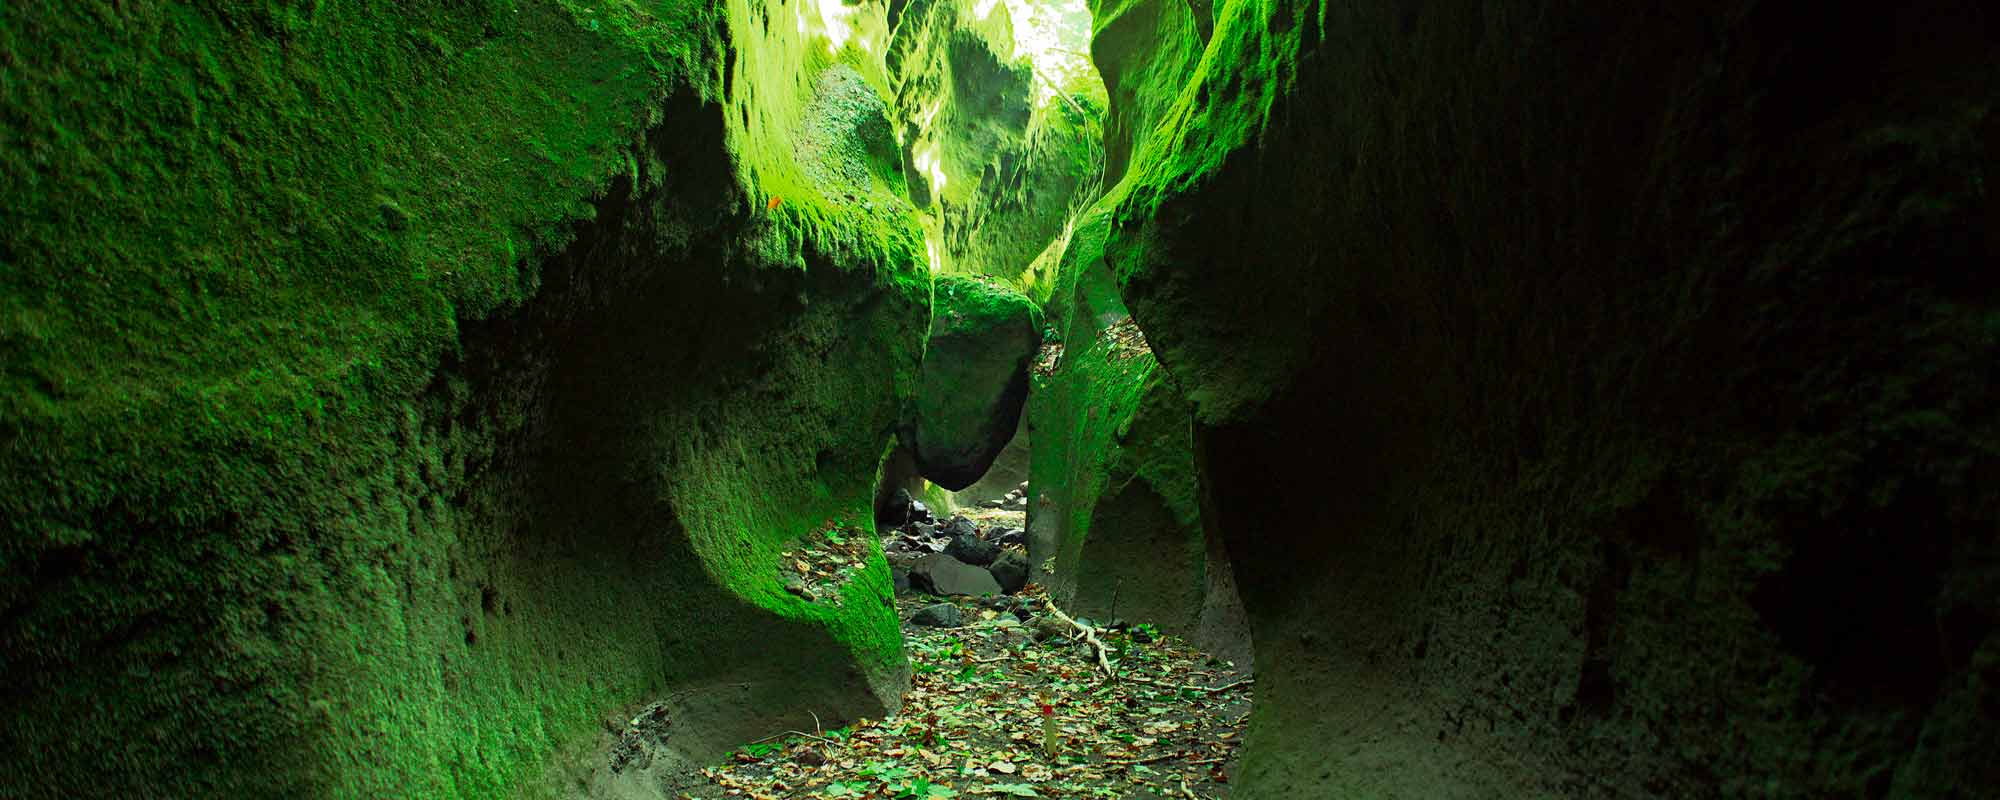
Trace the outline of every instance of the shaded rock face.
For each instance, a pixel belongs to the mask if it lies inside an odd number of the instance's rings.
[[[1205,523],[1225,540],[1254,633],[1259,687],[1237,797],[1747,796],[1984,796],[2000,791],[2000,653],[1996,551],[1995,253],[1991,231],[1993,16],[1976,3],[1924,2],[1852,10],[1788,3],[1595,7],[1588,15],[1443,4],[1241,2],[1218,3],[1211,31],[1180,2],[1101,3],[1095,54],[1112,90],[1114,119],[1177,103],[1182,114],[1136,152],[1106,256],[1146,337],[1193,405]],[[1156,89],[1163,53],[1206,49],[1181,86]]]
[[[949,490],[964,489],[979,479],[1006,445],[1017,426],[1028,393],[1028,366],[1041,341],[1041,314],[1034,304],[1019,294],[972,277],[947,275],[938,277],[933,297],[933,319],[923,360],[917,397],[907,410],[901,427],[903,440],[911,443],[914,461],[922,476]]]
[[[765,6],[782,24],[729,16],[706,3],[655,3],[673,33],[603,24],[554,2],[413,3],[362,11],[254,3],[187,11],[186,49],[160,50],[143,25],[106,31],[90,15],[22,8],[0,32],[10,63],[5,117],[38,122],[3,144],[8,274],[0,304],[68,327],[35,343],[7,336],[6,380],[50,388],[33,396],[7,393],[0,458],[0,693],[10,698],[0,730],[0,796],[499,797],[626,778],[658,754],[604,734],[605,719],[672,719],[666,746],[691,759],[821,716],[877,716],[893,708],[906,679],[887,570],[872,552],[833,605],[784,594],[779,553],[829,518],[864,523],[877,462],[914,378],[928,321],[928,280],[915,224],[874,172],[833,165],[820,173],[853,200],[794,194],[775,210],[748,194],[742,169],[774,171],[797,152],[876,158],[880,140],[836,141],[863,116],[850,76],[824,80],[803,62],[789,3]],[[174,187],[202,200],[191,210],[156,181],[99,180],[90,169],[47,170],[28,187],[17,167],[47,158],[133,176],[164,163],[196,166]],[[31,33],[84,43],[118,78],[72,82],[64,50],[22,40]],[[838,90],[839,123],[816,126],[812,148],[785,141],[819,90]],[[33,107],[53,96],[89,105],[89,141],[53,129],[69,120]],[[183,73],[216,105],[194,117],[156,112],[183,95]],[[383,26],[423,33],[423,47],[382,35]],[[114,236],[88,228],[97,218],[125,220]],[[217,215],[218,196],[257,212]],[[87,262],[104,283],[69,280]]]

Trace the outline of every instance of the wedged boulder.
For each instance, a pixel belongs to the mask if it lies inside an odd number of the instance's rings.
[[[1028,367],[1041,342],[1041,313],[1032,301],[1017,292],[972,277],[947,275],[937,278],[933,295],[933,319],[915,398],[906,411],[901,428],[902,439],[910,444],[917,468],[924,477],[949,490],[963,489],[980,479],[1016,430],[1028,392]]]
[[[995,595],[1002,594],[1001,588],[989,571],[983,568],[966,564],[948,555],[933,554],[919,559],[910,566],[910,581],[914,589],[936,595],[945,596],[961,595],[966,596]]]
[[[986,508],[1005,508],[1010,500],[1010,494],[1022,491],[1017,485],[1026,481],[1030,471],[1031,439],[1029,432],[1030,415],[1025,410],[1020,416],[1020,422],[1015,433],[995,459],[990,463],[985,474],[972,485],[952,493],[953,499],[962,505]]]

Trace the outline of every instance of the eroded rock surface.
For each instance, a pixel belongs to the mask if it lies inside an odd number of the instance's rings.
[[[1279,3],[1099,2],[1095,53],[1113,97],[1114,168],[1130,158],[1105,255],[1146,338],[1193,406],[1205,521],[1226,540],[1254,632],[1259,686],[1238,797],[1755,796],[1980,796],[2000,789],[1995,617],[1996,496],[1980,477],[1997,453],[1992,208],[1994,46],[1991,11],[1969,1],[1822,7],[1787,3],[1599,6],[1574,14],[1543,4]]]
[[[873,553],[846,568],[832,598],[787,593],[781,552],[831,519],[865,526],[878,461],[914,379],[928,322],[929,280],[920,230],[900,190],[883,102],[856,80],[866,64],[828,64],[786,1],[746,10],[679,0],[599,8],[526,0],[509,4],[414,2],[367,8],[252,2],[175,9],[10,8],[0,30],[10,89],[0,99],[5,317],[49,326],[24,339],[6,322],[0,570],[0,795],[11,797],[502,797],[624,781],[679,754],[697,760],[778,729],[890,711],[907,679],[887,570]]]
[[[1049,314],[1062,337],[1035,372],[1029,416],[1039,447],[1032,452],[1033,477],[1021,505],[1027,512],[1034,578],[1072,613],[1144,621],[1188,636],[1210,651],[1248,666],[1249,642],[1228,559],[1202,525],[1193,435],[1193,410],[1156,359],[1117,295],[1117,287],[1100,261],[1107,231],[1105,205],[1088,213],[1068,243]]]

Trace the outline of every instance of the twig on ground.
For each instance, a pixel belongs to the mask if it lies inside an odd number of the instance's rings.
[[[1102,763],[1125,766],[1154,763],[1175,758],[1185,754],[1177,752],[1132,759],[1107,759]]]
[[[1098,665],[1108,677],[1116,677],[1108,659],[1108,648],[1096,637],[1094,630],[1065,615],[1054,603],[1052,598],[1044,598],[1046,606],[1052,615],[1081,633],[1085,641],[1093,647]]]
[[[1184,795],[1191,800],[1204,800],[1201,796],[1192,791],[1186,778],[1182,776],[1179,787]]]
[[[749,744],[762,744],[789,736],[795,736],[806,739],[818,741],[829,745],[838,744],[833,740],[817,735],[794,730],[785,730],[751,742]]]
[[[1126,680],[1167,690],[1176,691],[1184,690],[1210,694],[1216,694],[1253,684],[1254,678],[1246,678],[1224,685],[1212,687],[1207,687],[1196,685],[1182,685],[1168,684],[1137,676],[1127,676]]]

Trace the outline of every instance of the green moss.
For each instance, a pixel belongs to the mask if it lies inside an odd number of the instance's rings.
[[[937,276],[933,298],[933,318],[922,365],[922,384],[906,411],[900,434],[908,442],[920,473],[947,489],[959,490],[977,481],[1015,432],[1028,391],[1028,368],[1042,340],[1041,312],[1025,295],[981,278],[948,274]]]
[[[878,556],[836,609],[778,595],[775,551],[825,520],[865,517],[871,461],[915,381],[930,288],[911,214],[877,163],[861,200],[833,196],[802,177],[853,151],[879,163],[881,148],[802,150],[787,132],[803,128],[833,57],[787,24],[753,34],[747,5],[662,2],[236,3],[202,8],[129,3],[13,4],[0,13],[0,112],[10,120],[0,138],[0,340],[6,392],[0,402],[1,686],[19,698],[0,737],[9,796],[98,794],[490,797],[539,793],[562,759],[588,753],[605,714],[743,667],[785,707],[856,708],[844,664],[864,665],[861,694],[892,703],[902,656]],[[616,363],[565,344],[590,340],[588,320],[626,331]],[[628,373],[655,408],[574,394]],[[724,78],[724,37],[753,64],[765,73]],[[746,647],[784,642],[813,659],[756,661]],[[683,363],[720,378],[697,383],[639,366]],[[789,353],[783,367],[750,365],[760,347]]]
[[[1062,234],[1070,217],[1095,193],[1102,162],[1103,86],[1083,63],[1074,74],[1060,71],[1064,85],[1053,89],[1047,65],[1035,65],[1016,53],[1015,36],[1006,6],[994,6],[987,17],[977,17],[973,6],[941,0],[918,0],[902,7],[886,55],[888,79],[896,92],[895,104],[912,195],[927,212],[941,270],[990,276],[1042,299],[1053,276],[1036,269],[1037,259]],[[1068,44],[1079,52],[1085,47],[1079,40]]]
[[[1100,259],[1108,230],[1108,212],[1101,205],[1084,216],[1064,253],[1050,309],[1064,347],[1053,371],[1035,376],[1028,410],[1035,440],[1031,451],[1030,480],[1038,499],[1029,508],[1029,528],[1037,569],[1053,557],[1052,572],[1040,578],[1065,605],[1095,616],[1148,621],[1181,633],[1194,634],[1208,587],[1205,541],[1200,516],[1189,407],[1134,328]]]
[[[1509,795],[1528,782],[1562,793],[1754,794],[1771,796],[1979,794],[2000,779],[1968,750],[1992,744],[1990,714],[1975,709],[1992,684],[1979,633],[1937,635],[1939,620],[1984,616],[1994,581],[1975,568],[1992,554],[1993,497],[1959,490],[1996,441],[1990,413],[1992,281],[1967,278],[1992,259],[1983,175],[1992,158],[1991,43],[1965,30],[1970,4],[1797,16],[1766,6],[1673,16],[1627,7],[1585,17],[1500,13],[1497,5],[1100,1],[1094,49],[1111,90],[1115,225],[1103,252],[1135,317],[1196,408],[1205,516],[1228,540],[1257,639],[1258,699],[1236,788],[1239,797]],[[1329,759],[1328,737],[1367,743]]]

